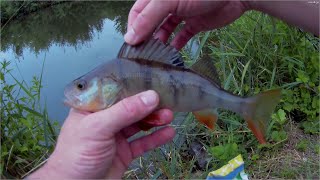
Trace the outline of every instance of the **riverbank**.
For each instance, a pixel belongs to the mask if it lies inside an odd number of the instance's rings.
[[[0,5],[1,11],[1,26],[2,26],[11,22],[10,21],[21,18],[29,14],[48,7],[58,4],[68,2],[66,1],[33,1],[28,0],[20,1],[7,1],[1,0],[1,7]]]

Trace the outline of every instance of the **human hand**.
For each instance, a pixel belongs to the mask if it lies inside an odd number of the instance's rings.
[[[186,22],[181,30],[175,37],[171,43],[172,46],[179,50],[196,34],[200,32],[222,27],[234,21],[242,15],[250,7],[244,2],[239,0],[237,1],[205,1],[183,0],[162,1],[160,0],[137,0],[129,13],[127,32],[125,36],[125,41],[132,45],[138,44],[150,36],[156,29],[161,23],[161,25],[155,34],[155,38],[158,38],[164,42],[166,42],[171,34],[182,21]]]
[[[170,110],[164,109],[152,113],[159,103],[159,96],[153,91],[147,91],[125,99],[105,110],[99,112],[93,113],[80,112],[72,109],[69,114],[61,130],[55,150],[43,167],[28,177],[35,178],[75,179],[84,178],[88,179],[99,178],[109,178],[116,179],[121,178],[123,174],[127,169],[132,160],[146,152],[162,145],[172,140],[175,134],[174,128],[168,127],[163,128],[153,133],[135,140],[128,142],[128,138],[140,131],[140,129],[137,123],[140,120],[151,115],[157,121],[161,121],[162,125],[170,123],[173,119],[173,114]]]

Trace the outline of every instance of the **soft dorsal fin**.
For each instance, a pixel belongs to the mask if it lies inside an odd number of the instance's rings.
[[[214,65],[212,61],[208,56],[204,56],[194,63],[190,68],[192,70],[205,77],[209,80],[210,80],[216,84],[216,85],[221,86],[221,83],[218,74]]]
[[[166,45],[158,39],[155,39],[151,38],[150,40],[146,41],[141,44],[134,46],[132,46],[126,43],[124,43],[119,52],[117,57],[119,58],[138,59],[142,59],[147,60],[156,61],[181,67],[183,67],[184,63],[182,58],[179,52],[173,46],[167,45]]]

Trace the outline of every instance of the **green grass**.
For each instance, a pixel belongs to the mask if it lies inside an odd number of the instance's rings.
[[[201,34],[190,41],[197,41],[199,45],[195,55],[191,53],[190,47],[186,47],[182,53],[188,67],[196,61],[198,57],[204,54],[209,54],[216,66],[224,89],[241,96],[250,96],[271,89],[282,88],[282,99],[271,118],[267,133],[268,145],[260,145],[241,117],[229,111],[220,110],[218,125],[214,131],[210,131],[198,123],[191,114],[187,119],[188,123],[182,126],[175,126],[178,131],[178,136],[186,137],[186,142],[181,146],[176,146],[175,143],[166,146],[166,152],[158,150],[151,152],[149,156],[140,158],[140,167],[133,169],[126,174],[126,178],[142,177],[147,178],[205,178],[210,171],[218,169],[238,154],[242,155],[245,161],[246,172],[253,178],[319,178],[318,145],[314,147],[307,147],[315,141],[318,143],[319,129],[319,39],[307,33],[303,32],[269,16],[254,12],[249,12],[234,23],[224,28]],[[195,156],[190,155],[191,143],[198,140],[202,144],[211,159],[206,168],[198,168]],[[305,137],[311,137],[304,140]]]
[[[19,81],[11,73],[9,68],[10,62],[4,60],[1,64],[0,78],[1,82],[1,162],[1,168],[0,166],[1,177],[12,178],[22,178],[26,176],[35,169],[43,164],[51,153],[55,144],[56,138],[56,132],[58,128],[57,124],[52,123],[48,118],[47,110],[40,107],[40,95],[42,86],[41,85],[43,70],[40,75],[33,78],[32,83],[28,85],[25,81]],[[8,83],[6,78],[12,78],[14,83]]]

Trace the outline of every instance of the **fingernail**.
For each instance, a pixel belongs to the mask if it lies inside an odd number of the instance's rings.
[[[131,44],[135,44],[137,40],[137,36],[133,28],[130,28],[128,32],[125,34],[124,38],[126,42]]]
[[[143,102],[146,106],[151,106],[156,105],[157,101],[157,95],[155,91],[150,90],[148,91],[147,91],[143,93],[142,93],[140,97]]]

